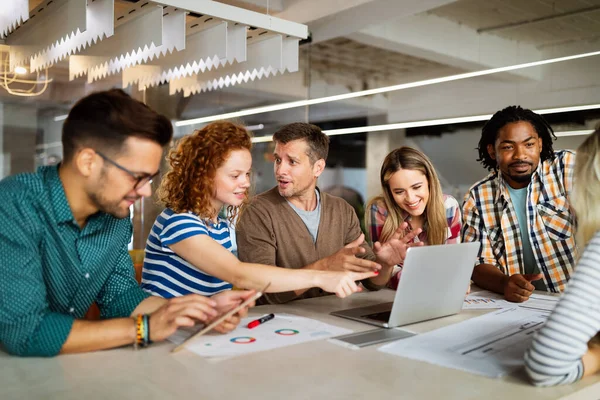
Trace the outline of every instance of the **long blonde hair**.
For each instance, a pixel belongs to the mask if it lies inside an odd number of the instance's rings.
[[[573,202],[576,213],[578,217],[577,238],[578,243],[583,249],[600,228],[600,129],[596,129],[578,148],[576,157],[574,177],[574,191]]]
[[[380,178],[383,194],[374,198],[367,204],[365,216],[366,226],[369,226],[372,215],[371,209],[373,204],[384,202],[388,212],[380,237],[380,242],[385,242],[403,222],[402,214],[403,210],[394,200],[393,195],[389,186],[389,181],[393,174],[401,169],[414,170],[420,171],[426,176],[429,188],[429,199],[424,212],[427,223],[427,240],[430,245],[443,244],[447,238],[447,223],[442,190],[438,176],[429,158],[421,152],[411,147],[404,146],[394,150],[387,155],[383,163],[380,174]],[[373,240],[370,230],[368,230],[369,241]]]

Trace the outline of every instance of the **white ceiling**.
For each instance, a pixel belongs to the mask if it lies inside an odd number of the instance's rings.
[[[541,47],[557,44],[563,44],[579,40],[595,40],[600,38],[600,0],[461,0],[430,11],[431,14],[462,24],[482,32],[488,32],[507,39],[525,42]]]
[[[219,0],[224,3],[308,25],[313,41],[300,47],[300,71],[213,92],[199,94],[188,98],[169,96],[165,86],[146,91],[146,98],[151,105],[173,118],[187,119],[288,101],[334,95],[372,88],[562,56],[600,50],[600,0]],[[525,69],[504,74],[413,89],[357,99],[246,117],[243,122],[252,125],[261,123],[266,126],[264,132],[280,124],[301,120],[322,121],[364,117],[377,123],[410,121],[491,113],[510,104],[519,104],[532,109],[584,104],[600,103],[600,83],[596,77],[600,66],[600,56],[546,67]],[[448,138],[450,134],[433,140],[421,137],[415,142],[430,154],[441,171],[451,171],[446,178],[449,183],[471,182],[485,172],[473,160],[476,131]],[[25,100],[11,98],[0,90],[0,101],[37,102],[39,107],[60,106],[65,111],[71,102],[90,91],[118,85],[119,77],[89,85],[84,78],[68,83],[67,63],[63,62],[50,69],[55,82],[41,98]],[[116,14],[123,13],[132,3],[116,0]],[[456,165],[455,159],[470,159],[473,163]],[[31,9],[43,0],[30,0]]]
[[[201,94],[195,96],[198,100],[186,101],[174,108],[180,110],[176,115],[207,114],[216,109],[226,111],[282,101],[353,91],[462,72],[490,68],[545,58],[550,54],[572,54],[584,44],[592,49],[600,49],[600,0],[314,0],[221,0],[220,2],[307,24],[312,35],[312,43],[301,46],[301,71],[288,78],[278,77],[257,83],[253,82],[215,95]],[[68,86],[80,87],[72,92],[77,96],[87,87],[84,78],[68,83],[65,62],[61,62],[50,70],[60,88],[51,91],[44,99],[51,103],[56,92],[58,102],[68,102]],[[541,70],[531,69],[511,73],[497,77],[516,82],[533,82],[541,80]],[[372,99],[362,99],[351,104],[371,113],[382,107],[368,104]],[[132,4],[123,0],[116,0],[116,15],[122,13]],[[597,6],[598,10],[557,18],[549,18]],[[31,10],[43,0],[30,0]],[[112,87],[119,79],[112,79],[105,84]],[[518,26],[502,28],[498,26],[517,23]],[[99,82],[93,87],[101,88],[103,83]],[[206,107],[191,106],[206,103]],[[540,17],[548,20],[536,22]]]
[[[406,80],[406,76],[420,71],[443,68],[442,64],[409,55],[387,50],[345,37],[332,39],[301,48],[303,66],[310,69],[311,79],[321,79],[330,84],[338,84],[348,86],[354,91],[397,84]]]

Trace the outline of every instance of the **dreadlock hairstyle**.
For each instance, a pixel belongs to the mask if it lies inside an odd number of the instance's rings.
[[[528,109],[525,109],[519,106],[509,106],[495,113],[489,121],[484,126],[482,130],[482,134],[477,148],[479,155],[478,161],[490,171],[496,169],[497,163],[490,156],[487,150],[488,145],[494,145],[499,132],[502,128],[508,124],[522,121],[530,123],[542,140],[542,151],[540,156],[542,162],[546,160],[555,158],[552,143],[556,138],[553,130],[546,120],[541,116]]]

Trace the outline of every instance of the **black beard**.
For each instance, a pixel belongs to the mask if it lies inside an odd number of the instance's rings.
[[[529,182],[531,179],[532,174],[529,174],[525,175],[517,175],[515,176],[509,175],[512,180],[516,182],[521,183]]]

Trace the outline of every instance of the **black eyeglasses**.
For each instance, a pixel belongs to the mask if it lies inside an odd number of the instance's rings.
[[[154,178],[159,175],[159,171],[152,175],[146,174],[137,174],[131,171],[112,160],[100,152],[96,151],[97,154],[104,160],[121,170],[125,172],[135,179],[134,190],[139,190],[147,184],[151,184]]]

